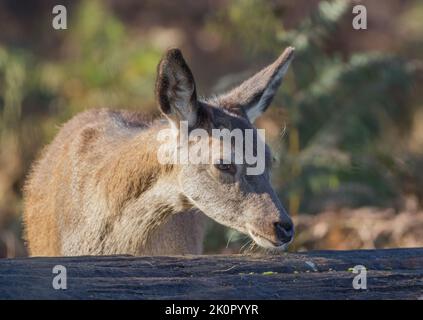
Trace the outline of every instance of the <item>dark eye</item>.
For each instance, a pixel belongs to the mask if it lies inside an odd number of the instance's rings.
[[[230,173],[235,173],[236,171],[236,166],[233,164],[226,164],[221,160],[219,163],[215,164],[215,166],[218,170],[223,171]]]
[[[216,166],[219,170],[226,171],[230,170],[232,166],[231,164],[216,164]]]

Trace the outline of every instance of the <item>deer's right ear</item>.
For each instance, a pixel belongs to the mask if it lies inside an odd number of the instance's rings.
[[[294,56],[294,48],[288,46],[284,51],[274,62],[263,69],[234,89],[220,97],[219,98],[221,104],[224,108],[228,108],[247,117],[252,122],[266,110],[272,101],[275,94],[283,79]]]
[[[158,65],[156,85],[156,98],[162,113],[178,128],[181,121],[187,121],[189,128],[194,127],[197,122],[198,106],[196,90],[194,78],[179,49],[169,49]]]

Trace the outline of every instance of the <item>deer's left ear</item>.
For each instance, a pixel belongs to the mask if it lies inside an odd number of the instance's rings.
[[[252,122],[266,110],[272,101],[283,79],[294,56],[294,48],[288,46],[277,60],[272,63],[231,91],[230,92],[219,97],[219,102],[222,107],[234,110],[244,115]]]
[[[195,82],[192,74],[179,49],[169,49],[160,62],[158,66],[156,85],[156,97],[161,111],[178,129],[180,121],[187,121],[189,127],[193,127],[197,123],[198,109],[198,105]]]

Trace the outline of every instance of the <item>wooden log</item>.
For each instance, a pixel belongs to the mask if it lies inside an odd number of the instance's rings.
[[[0,260],[0,299],[423,299],[423,248],[409,249],[362,250],[352,251],[323,251],[303,253],[285,253],[276,255],[254,256],[237,255],[223,256],[134,257],[130,256],[100,256],[6,259]],[[352,283],[356,275],[350,269],[357,265],[364,265],[367,270],[367,290],[354,290]],[[66,267],[67,279],[67,290],[57,290],[52,287],[53,278],[58,275],[51,272],[55,265],[62,265]]]

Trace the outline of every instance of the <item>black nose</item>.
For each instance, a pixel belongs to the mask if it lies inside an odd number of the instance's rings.
[[[274,224],[275,228],[277,237],[281,242],[286,243],[290,242],[292,240],[294,233],[293,226],[292,222],[277,222],[275,223]]]

